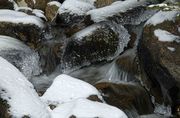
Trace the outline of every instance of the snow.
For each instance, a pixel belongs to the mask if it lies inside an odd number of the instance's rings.
[[[28,15],[25,13],[11,10],[7,10],[3,9],[5,10],[0,10],[0,22],[6,22],[15,23],[19,24],[17,23],[28,24],[34,24],[42,28],[43,27],[44,27],[43,21],[39,18],[37,17],[32,15]]]
[[[73,14],[83,15],[88,11],[95,8],[94,5],[94,1],[96,0],[67,0],[65,1],[64,1],[62,5],[59,10],[58,10],[60,14],[64,13],[68,13]]]
[[[109,6],[103,7],[98,9],[94,9],[87,12],[87,15],[90,15],[92,20],[95,22],[98,22],[106,20],[106,18],[111,17],[122,12],[125,12],[130,9],[134,8],[138,6],[144,5],[146,2],[146,0],[139,0],[141,1],[133,0],[128,0],[124,1],[117,1],[116,3],[112,4]]]
[[[97,29],[103,27],[100,25],[92,25],[78,32],[74,35],[79,41],[84,37],[91,35],[92,35],[93,32],[97,30]]]
[[[97,95],[101,99],[100,94],[96,88],[89,84],[83,81],[69,76],[64,74],[62,74],[55,78],[55,79],[51,86],[50,86],[41,98],[44,101],[48,104],[52,104],[57,105],[62,103],[71,101],[77,99],[82,98],[86,98],[90,96],[91,95]]]
[[[176,49],[172,47],[167,47],[170,51],[174,52]]]
[[[180,12],[178,11],[174,11],[176,10],[172,11],[160,11],[153,16],[147,21],[145,25],[152,25],[156,26],[156,25],[164,22],[165,21],[174,21],[176,17]]]
[[[18,118],[22,117],[25,115],[27,115],[33,118],[49,118],[50,116],[46,107],[40,100],[37,94],[34,89],[32,84],[20,73],[18,69],[17,69],[12,65],[4,59],[1,56],[0,59],[0,94],[2,99],[6,100],[10,107],[9,110],[11,115]]]
[[[167,7],[168,5],[164,3],[160,3],[162,4],[149,5],[148,7],[152,8],[153,7]]]
[[[158,38],[159,41],[166,42],[171,42],[175,41],[179,43],[180,39],[180,36],[175,36],[177,35],[172,34],[169,32],[165,30],[157,29],[154,31],[154,35]]]
[[[38,9],[33,9],[32,13],[34,13],[37,17],[42,18],[44,18],[46,21],[46,18],[43,11]]]
[[[74,101],[63,104],[56,108],[52,111],[52,118],[68,118],[73,115],[77,117],[78,118],[97,118],[95,117],[102,118],[127,118],[127,117],[124,112],[123,112],[119,109],[115,107],[105,104],[88,100],[86,99],[81,99]]]
[[[21,42],[19,40],[8,36],[0,35],[0,50],[9,49],[14,49],[18,50],[21,49],[19,50],[29,49],[28,46],[27,46]]]
[[[56,5],[58,7],[62,6],[60,5],[62,4],[56,1],[52,1],[47,4],[51,6]]]

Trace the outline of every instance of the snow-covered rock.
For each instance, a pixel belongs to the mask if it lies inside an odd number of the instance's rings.
[[[84,22],[86,13],[87,12],[90,10],[95,8],[94,3],[95,0],[65,0],[61,6],[58,11],[58,13],[56,21],[57,23],[63,26],[70,27],[72,27],[72,25],[76,25],[82,22]]]
[[[62,66],[64,67],[65,71],[70,69],[71,70],[76,69],[80,67],[86,66],[96,62],[99,62],[105,60],[111,60],[113,59],[122,52],[124,51],[124,49],[127,45],[130,39],[129,38],[130,36],[127,31],[123,26],[108,22],[102,22],[90,26],[73,35],[68,41],[65,48],[62,59]]]
[[[5,114],[13,117],[20,118],[24,116],[34,118],[50,118],[50,115],[47,108],[46,107],[40,100],[37,94],[34,89],[33,85],[22,75],[18,69],[17,69],[12,65],[4,59],[1,56],[0,59],[0,101],[4,101],[3,104],[0,105],[1,106],[0,111],[3,110],[7,112],[3,114]],[[5,103],[8,107],[4,106]],[[2,115],[3,118],[5,117],[7,117]]]
[[[78,100],[66,103],[63,104],[56,108],[51,112],[52,116],[52,118],[68,118],[72,117],[81,118],[93,118],[97,117],[106,118],[127,118],[126,114],[124,112],[117,108],[109,105],[97,102],[92,101],[85,99],[80,99]]]
[[[143,30],[143,36],[142,34],[143,39],[140,42],[138,53],[144,69],[153,86],[163,92],[163,94],[159,96],[155,97],[156,102],[160,102],[161,103],[165,102],[167,104],[177,104],[172,102],[174,102],[177,94],[175,93],[174,93],[179,85],[180,79],[180,63],[179,59],[180,49],[180,35],[178,30],[180,16],[180,11],[179,11],[175,9],[171,9],[173,10],[165,11],[160,11],[150,18],[146,23]]]
[[[92,95],[95,95],[99,97],[100,100],[101,98],[100,94],[96,88],[89,84],[83,81],[72,77],[64,74],[62,74],[55,78],[55,79],[51,86],[49,87],[41,98],[43,101],[49,105],[53,105],[57,106],[60,105],[60,107],[62,103],[70,102],[71,101],[82,98],[87,98]]]
[[[43,27],[44,27],[43,21],[37,17],[30,15],[28,15],[24,13],[11,10],[0,10],[0,22],[6,22],[18,24],[20,23],[25,24],[30,24],[35,25],[42,28]]]
[[[125,13],[127,14],[126,12],[137,7],[142,6],[147,4],[149,2],[146,0],[139,0],[141,1],[135,0],[128,0],[124,1],[118,1],[108,6],[97,9],[94,9],[87,12],[87,15],[90,15],[91,19],[95,22],[105,21],[111,18],[116,17],[114,18],[118,17],[116,18],[120,17],[119,20],[122,16],[121,17],[121,13]],[[139,13],[135,13],[138,11],[135,12],[130,15],[134,14],[138,14]],[[129,14],[128,17],[131,17]],[[132,11],[134,10],[130,11],[130,12],[134,12]],[[133,16],[132,17],[133,19]]]
[[[3,9],[5,10],[0,10],[0,35],[5,35],[20,39],[21,40],[29,45],[33,47],[36,47],[37,43],[40,41],[43,28],[45,27],[43,20],[40,19],[40,18],[33,15],[29,15],[25,13],[11,10],[7,10]]]

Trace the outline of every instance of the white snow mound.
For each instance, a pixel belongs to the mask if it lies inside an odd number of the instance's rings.
[[[38,17],[31,15],[29,15],[25,13],[11,10],[7,10],[3,9],[5,10],[0,10],[0,22],[7,22],[19,24],[19,23],[26,24],[33,24],[41,28],[44,27],[43,21]]]
[[[69,76],[64,74],[62,74],[55,78],[55,79],[51,86],[50,86],[41,98],[42,100],[48,104],[52,104],[56,105],[71,101],[77,99],[82,98],[86,98],[90,96],[91,95],[97,95],[101,100],[100,94],[96,88],[89,84],[83,81]]]
[[[52,111],[52,118],[68,118],[73,115],[77,117],[78,118],[97,118],[95,117],[102,118],[128,118],[125,114],[124,112],[117,108],[109,105],[97,102],[92,101],[85,99],[80,99],[78,100],[63,104],[56,108]]]
[[[32,84],[20,73],[20,71],[11,64],[1,57],[0,58],[0,94],[2,99],[6,100],[10,107],[9,109],[10,113],[13,117],[20,118],[26,115],[32,118],[49,118],[50,116],[47,109],[43,103],[40,100],[37,94],[34,89]]]

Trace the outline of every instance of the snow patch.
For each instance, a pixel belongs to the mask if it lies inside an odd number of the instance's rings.
[[[167,47],[170,51],[174,52],[176,49],[172,47]]]
[[[78,118],[97,118],[95,117],[102,118],[128,118],[125,114],[124,112],[117,108],[109,105],[97,102],[95,102],[85,99],[80,99],[75,101],[63,104],[56,108],[52,111],[52,118],[68,118],[73,115],[77,117]]]
[[[91,11],[87,12],[87,15],[90,15],[92,20],[95,22],[105,21],[107,19],[105,18],[111,17],[117,14],[123,12],[121,13],[125,12],[130,9],[134,8],[138,6],[144,5],[146,2],[146,0],[139,0],[141,1],[133,0],[127,0],[125,1],[117,1],[116,3],[112,4],[109,6],[104,7],[97,9],[89,10]]]
[[[160,11],[153,16],[146,22],[145,26],[148,25],[152,25],[156,26],[156,25],[164,22],[165,21],[174,21],[176,17],[180,12],[178,11]]]
[[[54,5],[58,7],[62,6],[60,5],[62,4],[56,1],[52,1],[48,3],[48,5],[53,6]]]
[[[45,16],[43,11],[38,9],[33,9],[32,13],[36,15],[36,16],[40,18],[45,18],[43,19],[47,20]]]
[[[19,24],[17,23],[28,24],[33,24],[41,28],[44,27],[43,21],[39,18],[35,16],[26,14],[26,13],[16,11],[10,10],[0,10],[0,22],[6,22],[15,23]]]
[[[180,36],[175,36],[177,35],[172,34],[169,32],[165,30],[158,29],[154,31],[154,35],[157,37],[159,41],[166,42],[171,42],[175,41],[179,43],[180,41]]]
[[[9,49],[13,49],[20,50],[18,49],[23,50],[25,49],[30,50],[30,48],[18,40],[14,38],[8,36],[0,35],[0,50]]]
[[[94,5],[94,1],[96,0],[68,0],[64,1],[62,5],[58,11],[59,11],[59,14],[65,13],[69,12],[67,13],[74,14],[83,15],[88,11],[95,8]]]
[[[47,109],[43,103],[40,100],[37,94],[34,89],[32,84],[19,72],[20,71],[4,59],[1,56],[0,58],[0,94],[2,99],[6,100],[10,107],[9,109],[12,116],[15,117],[19,118],[25,116],[23,115],[27,115],[33,118],[49,118],[50,116]]]
[[[71,101],[77,99],[82,98],[86,98],[90,96],[91,95],[97,95],[101,100],[100,94],[96,88],[89,84],[83,81],[69,76],[64,74],[62,74],[55,78],[55,79],[53,83],[47,90],[41,98],[44,101],[48,104],[52,104],[57,105],[62,103]]]

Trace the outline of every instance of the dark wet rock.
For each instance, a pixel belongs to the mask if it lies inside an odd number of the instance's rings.
[[[97,95],[91,95],[86,99],[93,101],[102,102],[102,99],[101,101]]]
[[[178,44],[179,39],[176,40],[178,41],[167,42],[163,42],[159,40],[157,36],[155,36],[154,31],[158,29],[167,31],[175,35],[180,36],[178,29],[178,27],[180,24],[179,15],[175,16],[175,20],[170,21],[168,20],[161,23],[159,23],[155,25],[151,24],[147,24],[144,28],[143,34],[143,38],[140,43],[139,48],[139,56],[145,72],[152,83],[154,87],[152,88],[156,88],[160,89],[163,94],[164,102],[167,104],[171,104],[176,101],[178,93],[178,89],[177,86],[179,86],[180,74],[180,55],[179,57],[180,52],[179,43]],[[175,48],[175,52],[167,48],[171,47]],[[165,13],[169,14],[169,11]],[[173,14],[172,17],[174,17]],[[165,34],[160,34],[163,35]]]
[[[150,97],[147,92],[144,88],[138,85],[128,84],[119,84],[104,82],[100,82],[102,83],[98,83],[95,85],[98,90],[101,91],[103,98],[105,101],[105,102],[109,104],[117,107],[123,110],[128,116],[128,117],[133,118],[137,117],[137,115],[148,114],[154,113],[153,112],[153,105],[152,105]]]
[[[13,3],[8,0],[0,0],[0,9],[13,9],[14,7]]]
[[[111,60],[114,58],[119,54],[124,51],[124,49],[129,41],[129,35],[127,31],[123,26],[115,24],[109,23],[98,23],[100,24],[95,24],[86,28],[87,29],[82,30],[71,37],[67,42],[64,53],[63,54],[62,63],[64,68],[67,69],[71,69],[88,65],[92,63],[100,62],[104,60],[109,61],[107,60]]]
[[[21,24],[4,23],[1,23],[0,26],[0,35],[5,35],[20,39],[21,40],[27,44],[28,45],[32,47],[32,48],[37,47],[37,45],[39,42],[41,37],[42,29],[41,29],[38,27],[34,25],[24,25],[24,26]],[[5,29],[7,30],[4,30]]]

